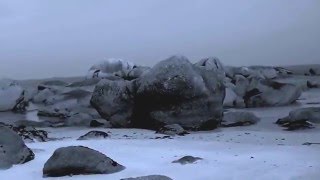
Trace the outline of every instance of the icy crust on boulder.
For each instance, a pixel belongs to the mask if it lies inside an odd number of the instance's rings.
[[[223,84],[223,80],[215,71],[209,70],[204,67],[191,64],[188,59],[182,56],[174,56],[166,60],[160,62],[134,81],[103,81],[97,85],[91,100],[92,107],[95,107],[102,117],[119,126],[128,125],[135,127],[156,129],[168,124],[178,124],[187,129],[213,129],[220,123],[222,116],[222,104],[225,94],[225,88]]]
[[[9,111],[13,110],[24,111],[26,106],[27,106],[27,102],[24,99],[24,89],[20,86],[14,82],[9,80],[0,80],[0,112],[3,111]]]

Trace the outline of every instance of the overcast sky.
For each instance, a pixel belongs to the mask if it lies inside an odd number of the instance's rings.
[[[21,79],[57,76],[67,76],[84,75],[92,64],[108,58],[122,58],[143,65],[151,65],[173,54],[185,55],[193,62],[203,57],[216,56],[226,65],[251,65],[255,64],[272,65],[314,63],[320,64],[320,0],[213,0],[0,0],[0,77]]]

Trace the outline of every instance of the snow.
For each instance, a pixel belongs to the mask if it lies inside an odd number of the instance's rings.
[[[320,89],[313,89],[303,93],[301,97],[296,104],[290,106],[261,108],[237,109],[227,109],[227,111],[247,111],[252,112],[262,119],[255,125],[242,127],[220,128],[212,131],[194,132],[185,136],[176,136],[171,139],[152,139],[165,136],[149,130],[133,129],[71,128],[43,128],[49,132],[49,137],[67,137],[58,141],[27,143],[27,146],[33,150],[36,156],[34,160],[22,165],[16,165],[12,168],[4,171],[0,171],[0,179],[11,179],[38,180],[42,179],[42,169],[44,164],[57,148],[73,145],[82,145],[100,151],[126,167],[126,169],[118,173],[106,175],[99,175],[73,176],[72,179],[80,180],[91,179],[111,180],[155,174],[165,175],[176,180],[205,180],[209,179],[228,180],[233,179],[258,180],[296,180],[294,179],[318,180],[320,176],[320,145],[303,146],[304,142],[319,142],[320,132],[319,124],[313,129],[297,131],[285,131],[274,123],[279,118],[286,117],[291,110],[303,107],[319,107],[320,104],[309,104],[320,102]],[[79,141],[75,139],[92,130],[106,131],[111,137],[104,139]],[[193,164],[181,165],[170,162],[187,155],[203,158],[204,159]],[[9,119],[14,121],[13,114],[0,113],[1,119]],[[71,177],[47,178],[48,179],[71,179]],[[20,121],[22,115],[17,115]]]

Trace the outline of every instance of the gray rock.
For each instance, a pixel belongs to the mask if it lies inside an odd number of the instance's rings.
[[[125,169],[125,167],[119,164],[105,155],[95,150],[86,147],[80,146],[71,146],[67,147],[64,147],[57,149],[45,164],[43,170],[43,177],[58,177],[70,175],[78,175],[83,174],[81,175],[92,174],[108,174],[115,173],[121,171]]]
[[[101,131],[91,131],[89,132],[84,135],[79,137],[77,140],[82,140],[97,139],[104,139],[110,136],[105,132]]]
[[[14,132],[14,131],[7,127],[0,124],[0,169],[7,169],[16,164],[23,164],[34,159],[34,154],[24,143],[20,136]]]
[[[177,163],[182,164],[182,165],[195,163],[196,161],[203,160],[202,158],[198,157],[189,156],[185,156],[177,160],[171,162],[173,163]]]
[[[229,113],[225,113],[221,124],[224,127],[244,126],[249,125],[256,124],[260,119],[254,114],[250,112],[227,112]]]
[[[285,127],[288,129],[286,130],[291,130],[304,129],[313,128],[313,127],[312,123],[319,124],[320,124],[320,107],[309,107],[305,108],[302,108],[291,111],[288,116],[280,119],[275,123],[283,127]]]
[[[172,180],[172,179],[166,176],[160,175],[151,175],[147,176],[143,176],[134,178],[126,178],[120,180]]]
[[[169,124],[171,125],[166,125],[160,128],[156,133],[159,133],[173,136],[174,135],[185,136],[183,135],[190,134],[179,125],[177,124]]]
[[[130,123],[132,115],[133,109],[133,91],[131,82],[123,81],[119,81],[101,80],[96,87],[92,96],[91,101],[91,105],[98,111],[100,115],[111,123],[113,127],[128,127]]]

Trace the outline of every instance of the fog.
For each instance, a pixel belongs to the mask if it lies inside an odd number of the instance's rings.
[[[252,1],[248,0],[234,1],[223,0],[219,1],[211,0],[70,0],[0,0],[0,77],[22,79],[64,76],[73,76],[84,75],[91,65],[104,59],[113,58],[122,58],[143,65],[151,65],[173,54],[185,55],[193,62],[207,56],[216,56],[226,65],[254,65],[258,64],[271,65],[320,63],[320,0],[280,0]]]

